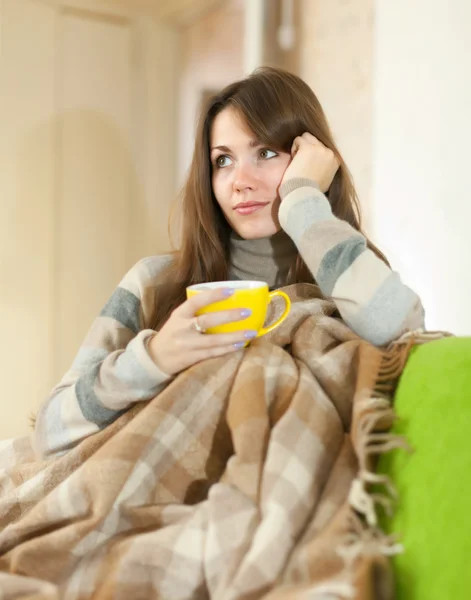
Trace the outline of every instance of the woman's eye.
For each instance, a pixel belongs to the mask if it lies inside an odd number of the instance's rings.
[[[229,163],[230,165],[230,160],[228,156],[224,155],[220,155],[216,160],[216,165],[218,168],[222,168],[228,166]]]
[[[277,156],[277,153],[273,151],[266,148],[260,151],[260,157],[263,159],[269,159],[274,157]]]

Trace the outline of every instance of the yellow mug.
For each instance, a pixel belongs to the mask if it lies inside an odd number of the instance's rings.
[[[235,290],[233,295],[226,299],[204,307],[197,312],[197,316],[218,311],[232,309],[250,309],[253,313],[244,320],[223,324],[207,329],[206,333],[231,333],[246,330],[253,330],[258,332],[257,337],[261,337],[279,326],[289,314],[291,303],[287,294],[279,290],[270,292],[267,283],[262,281],[239,280],[235,281],[212,282],[192,285],[187,288],[187,299],[200,292],[218,288],[230,288]],[[280,296],[285,300],[286,306],[282,315],[273,323],[264,328],[269,303],[275,296]]]

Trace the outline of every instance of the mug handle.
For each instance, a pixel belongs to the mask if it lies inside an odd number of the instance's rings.
[[[285,320],[289,313],[291,305],[290,297],[284,292],[278,290],[269,293],[270,302],[274,296],[278,296],[282,297],[285,301],[286,305],[285,309],[282,315],[272,324],[266,327],[262,327],[259,331],[257,337],[260,337],[268,333],[277,327]]]

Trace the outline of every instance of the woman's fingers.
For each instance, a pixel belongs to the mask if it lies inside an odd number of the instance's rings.
[[[326,146],[320,142],[320,140],[310,133],[306,132],[302,134],[301,139],[302,140],[313,145],[317,145],[321,147],[326,148]]]
[[[174,311],[181,318],[188,319],[190,323],[196,331],[193,324],[196,312],[207,306],[228,298],[231,294],[230,288],[221,288],[221,289],[205,291],[197,294],[189,299]],[[241,309],[237,308],[201,314],[197,317],[199,327],[204,330],[230,323],[242,321],[251,315],[251,310],[246,308]]]
[[[234,292],[229,288],[219,288],[199,292],[187,300],[173,311],[166,323],[151,339],[148,346],[151,357],[160,369],[170,375],[174,375],[194,364],[208,358],[225,354],[243,348],[248,341],[256,337],[257,332],[243,329],[237,332],[220,334],[206,334],[198,331],[195,327],[195,315],[202,308],[228,298]],[[202,330],[220,325],[246,319],[250,313],[240,309],[232,309],[208,313],[198,316],[198,324]]]
[[[300,142],[301,138],[300,137],[296,137],[293,141],[291,149],[291,155],[293,159],[299,149]]]
[[[232,309],[210,313],[206,313],[197,317],[199,326],[206,330],[221,325],[240,321],[245,319],[250,316],[251,312],[249,309]]]
[[[173,311],[181,317],[188,318],[192,318],[201,309],[211,304],[224,300],[233,295],[234,290],[228,287],[207,290],[199,292],[187,300]]]
[[[309,132],[304,132],[301,136],[297,136],[294,140],[292,145],[291,152],[293,156],[303,145],[317,146],[320,151],[322,149],[330,151],[321,141]]]
[[[310,146],[311,148],[317,146],[318,148],[322,147],[325,148],[317,138],[309,133],[305,132],[302,136],[299,136],[294,139],[291,150],[291,155],[293,159],[297,153],[302,149]]]
[[[200,350],[206,352],[206,357],[212,356],[216,350],[224,353],[235,348],[234,345],[244,346],[247,341],[256,337],[258,332],[246,329],[242,329],[236,332],[215,334],[208,334],[200,333],[194,326],[195,313],[206,306],[228,298],[231,294],[231,288],[220,288],[213,290],[200,292],[186,301],[175,311],[175,315],[187,322],[190,338],[185,342],[186,336],[182,330],[181,344],[188,343],[194,352]],[[197,317],[199,327],[204,331],[218,326],[245,320],[252,314],[250,309],[243,308],[241,309],[231,309],[202,314]],[[201,356],[198,360],[202,360]]]
[[[333,151],[325,146],[314,136],[308,132],[304,132],[301,136],[296,137],[292,145],[292,159],[283,176],[282,183],[293,178],[305,178],[310,179],[316,182],[322,192],[326,192],[329,188],[338,169],[340,164]]]

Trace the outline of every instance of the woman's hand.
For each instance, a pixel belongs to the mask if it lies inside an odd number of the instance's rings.
[[[208,334],[200,333],[195,326],[196,322],[203,330],[219,325],[242,320],[248,317],[249,313],[243,310],[235,309],[206,314],[196,317],[196,312],[206,306],[225,299],[231,295],[226,288],[221,288],[198,293],[186,301],[175,310],[159,332],[152,337],[149,343],[149,352],[156,365],[164,372],[170,375],[175,375],[185,369],[203,360],[236,351],[243,347],[248,340],[256,337],[257,331],[243,331],[226,334]]]
[[[324,193],[328,190],[339,167],[339,162],[332,150],[323,145],[316,137],[306,132],[294,139],[291,150],[292,159],[286,170],[282,179],[281,184],[292,178],[308,178],[315,181],[319,186],[320,190]]]

